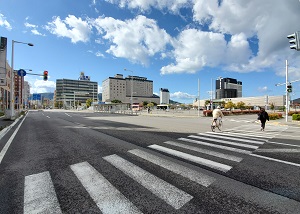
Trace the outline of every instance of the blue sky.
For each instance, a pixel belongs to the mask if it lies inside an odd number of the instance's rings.
[[[275,83],[285,83],[285,60],[289,61],[289,81],[300,80],[300,51],[291,50],[286,36],[300,30],[300,4],[299,0],[195,0],[88,0],[84,1],[58,0],[45,1],[35,0],[0,0],[0,35],[8,39],[7,59],[10,65],[12,40],[33,43],[33,48],[23,44],[14,44],[14,68],[32,69],[34,73],[41,73],[46,69],[49,73],[49,80],[44,82],[40,76],[26,75],[25,79],[31,84],[31,93],[54,92],[56,79],[77,79],[82,71],[94,81],[98,81],[100,93],[102,81],[109,77],[120,73],[126,76],[133,74],[123,68],[133,71],[134,75],[146,77],[153,82],[154,93],[159,94],[159,88],[168,88],[171,94],[171,99],[185,103],[191,103],[198,95],[198,78],[200,82],[200,99],[209,99],[212,86],[218,77],[225,77],[234,78],[243,82],[243,97],[285,94],[285,86],[275,86]],[[292,99],[300,97],[300,82],[293,82],[293,90]]]

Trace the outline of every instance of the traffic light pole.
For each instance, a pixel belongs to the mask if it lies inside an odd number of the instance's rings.
[[[289,93],[286,88],[286,122],[288,122],[288,118],[289,106]],[[286,60],[286,87],[288,84],[288,60]]]

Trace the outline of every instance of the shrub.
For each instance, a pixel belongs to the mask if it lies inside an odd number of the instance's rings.
[[[282,114],[280,113],[270,113],[269,115],[269,119],[272,120],[274,120],[282,118]]]
[[[212,110],[203,110],[203,115],[206,116],[212,116]]]
[[[294,114],[300,114],[300,112],[294,111],[290,111],[289,110],[288,115],[291,116]]]
[[[292,116],[292,120],[296,120],[299,121],[300,119],[300,114],[293,114]]]

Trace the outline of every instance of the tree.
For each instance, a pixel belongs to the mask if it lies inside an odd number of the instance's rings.
[[[238,109],[245,109],[245,103],[242,101],[241,101],[237,103],[236,106]]]
[[[232,101],[228,101],[225,105],[226,110],[227,109],[231,109],[230,110],[235,107],[235,105]]]
[[[111,103],[123,103],[119,100],[112,100]]]
[[[88,109],[91,105],[91,103],[94,101],[90,98],[86,100],[86,105]]]
[[[275,111],[275,104],[274,103],[270,103],[270,109]]]

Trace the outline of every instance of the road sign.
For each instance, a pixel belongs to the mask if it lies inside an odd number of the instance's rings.
[[[23,69],[19,69],[17,72],[18,75],[21,76],[26,76],[26,71]]]
[[[41,94],[33,94],[33,100],[41,100]]]

